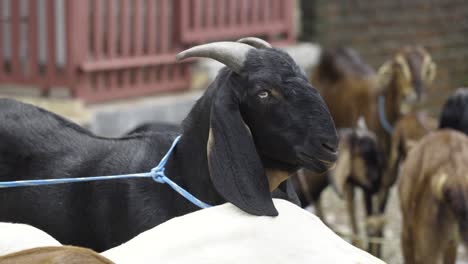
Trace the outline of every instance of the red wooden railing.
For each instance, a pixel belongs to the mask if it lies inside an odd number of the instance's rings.
[[[87,102],[93,102],[138,96],[152,93],[189,88],[191,75],[188,62],[175,62],[175,54],[182,49],[194,44],[222,39],[232,39],[249,35],[261,36],[273,40],[292,41],[292,0],[114,0],[0,0],[0,83],[26,84],[37,86],[46,94],[55,86],[67,86],[73,95],[83,99]]]
[[[57,29],[58,21],[61,17],[53,0],[47,0],[43,2],[46,4],[39,15],[38,2],[34,0],[28,1],[11,0],[7,1],[2,0],[0,4],[1,23],[0,28],[0,83],[8,83],[33,84],[45,90],[52,85],[65,85],[69,84],[70,70],[71,65],[63,59],[69,56],[70,49],[57,49],[58,36]],[[61,28],[61,34],[72,29],[68,23],[65,28]]]
[[[177,19],[178,14],[174,9],[173,1],[169,0],[150,1],[136,0],[108,0],[87,2],[81,1],[75,1],[76,8],[82,11],[75,16],[82,18],[88,17],[81,22],[80,40],[88,45],[88,52],[79,56],[85,58],[80,64],[81,76],[76,89],[76,95],[89,101],[98,101],[137,96],[163,91],[189,88],[190,77],[188,63],[176,63],[175,55],[181,48],[181,44],[172,30],[171,19]]]
[[[260,36],[272,41],[283,41],[292,42],[294,38],[293,33],[293,0],[182,0],[181,5],[181,40],[185,43],[203,43],[209,41],[245,36]]]

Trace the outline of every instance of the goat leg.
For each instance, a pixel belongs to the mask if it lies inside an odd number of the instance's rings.
[[[418,241],[414,241],[412,235],[412,230],[409,229],[411,228],[404,228],[408,225],[405,225],[405,219],[403,219],[403,224],[402,222],[403,229],[401,233],[401,244],[404,262],[406,264],[415,264],[415,255],[414,257],[415,252],[414,250],[415,244],[413,243],[418,243]]]
[[[346,203],[348,214],[352,230],[352,234],[353,236],[352,240],[352,244],[356,246],[361,247],[361,242],[358,236],[358,229],[355,212],[354,193],[354,188],[350,183],[346,183],[344,188]]]
[[[377,195],[377,201],[378,213],[382,214],[386,211],[385,210],[389,197],[389,192],[390,188],[385,188],[385,189],[378,192]]]
[[[380,258],[381,256],[381,249],[382,247],[380,243],[378,242],[369,242],[368,245],[368,252],[375,256]],[[381,239],[383,238],[383,229],[379,229],[381,230],[375,230],[377,231],[370,234],[367,235],[370,236],[374,238]]]
[[[316,215],[321,219],[324,224],[328,225],[324,214],[320,196],[314,201],[314,206]]]
[[[377,201],[376,208],[377,206],[377,211],[376,213],[382,216],[385,214],[385,210],[389,197],[391,184],[389,187],[383,186],[381,190],[376,194]],[[375,256],[380,257],[381,255],[381,246],[382,245],[374,243],[376,244],[369,243],[369,247],[370,251],[369,252]],[[384,234],[385,223],[381,223],[379,227],[375,232],[373,235],[378,238],[383,238]]]
[[[443,263],[446,264],[455,264],[457,255],[457,243],[453,240],[452,239],[449,243],[448,247],[444,250],[443,255]]]
[[[372,199],[372,195],[364,191],[364,197],[366,212],[366,214],[368,217],[374,214],[373,207]]]
[[[375,212],[374,208],[373,197],[371,193],[365,192],[364,194],[365,206],[367,215],[366,228],[366,232],[368,237],[383,238],[383,230],[384,226],[381,220],[381,214]],[[375,256],[380,257],[381,253],[381,247],[380,243],[368,242],[368,252]]]
[[[373,210],[372,195],[365,191],[364,192],[364,199],[366,211],[367,219],[373,215]],[[375,255],[374,248],[375,244],[371,242],[368,242],[368,247],[367,245],[368,250],[371,254]],[[366,232],[368,237],[374,235],[374,231],[372,227],[371,231],[368,224],[366,227]]]
[[[383,186],[381,190],[377,193],[376,197],[377,199],[376,203],[377,210],[375,213],[381,216],[385,215],[385,209],[389,198],[390,192],[389,193],[390,187]],[[377,243],[369,243],[369,252],[375,256],[380,257],[381,255],[381,245]],[[374,237],[379,238],[383,238],[384,234],[383,231],[385,227],[385,223],[381,223],[378,229],[379,230],[375,230],[372,232],[368,232],[368,236],[371,233]]]

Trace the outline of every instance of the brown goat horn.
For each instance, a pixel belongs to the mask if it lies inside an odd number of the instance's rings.
[[[241,70],[246,59],[247,53],[254,48],[248,45],[243,43],[229,42],[215,42],[211,43],[195,46],[189,49],[183,51],[176,55],[176,60],[182,60],[186,58],[193,57],[202,57],[211,58],[220,62],[227,66],[236,73],[240,73],[240,69]]]
[[[237,40],[237,42],[242,43],[244,43],[259,49],[270,48],[272,48],[272,45],[266,41],[262,39],[254,37],[247,37]]]

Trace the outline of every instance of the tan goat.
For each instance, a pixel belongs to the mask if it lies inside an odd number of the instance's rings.
[[[392,169],[392,155],[393,136],[399,137],[398,133],[406,133],[415,139],[419,139],[421,135],[427,133],[427,128],[434,127],[433,121],[421,115],[415,120],[410,117],[404,118],[404,116],[412,111],[415,105],[424,95],[427,89],[432,83],[436,74],[436,65],[433,61],[430,54],[421,46],[405,46],[398,51],[392,58],[381,66],[378,71],[379,95],[385,97],[385,116],[388,121],[398,131],[393,131],[392,135],[385,130],[379,117],[380,126],[375,130],[388,158],[387,171]],[[383,194],[378,194],[378,213],[384,213],[387,200],[382,199],[389,190],[392,185],[384,185],[389,182],[394,183],[394,176],[390,173],[385,173],[383,178],[390,177],[390,179],[383,179],[384,186],[380,189]],[[411,129],[411,123],[424,127]],[[397,129],[397,123],[402,118],[403,120]]]
[[[0,264],[84,264],[82,263],[91,264],[111,264],[115,263],[111,261],[90,249],[70,246],[59,246],[55,247],[40,247],[24,250],[6,255],[0,256]]]
[[[459,241],[468,242],[468,137],[458,131],[447,129],[442,130],[428,134],[409,152],[401,170],[399,181],[399,191],[402,216],[402,227],[401,240],[403,253],[406,264],[418,264],[455,263],[457,248]]]
[[[304,207],[310,204],[314,205],[317,215],[325,222],[325,217],[322,210],[320,200],[320,196],[323,190],[331,183],[339,195],[345,199],[348,214],[352,230],[354,235],[358,235],[358,229],[355,211],[354,193],[356,187],[363,190],[365,207],[368,216],[372,214],[372,195],[378,190],[383,171],[383,157],[377,145],[377,140],[375,134],[368,130],[363,119],[360,119],[356,128],[350,129],[340,129],[339,134],[340,138],[339,155],[335,168],[329,174],[318,175],[306,170],[299,171],[293,179],[298,194]]]
[[[404,160],[408,152],[423,136],[437,128],[437,120],[431,117],[425,112],[412,112],[400,117],[394,126],[392,134],[390,153],[387,162],[387,166],[382,180],[380,189],[376,196],[377,210],[380,213],[368,219],[366,226],[367,232],[370,236],[382,238],[385,226],[385,217],[383,216],[386,204],[389,198],[390,190],[394,183],[396,182],[400,165]],[[370,244],[369,252],[375,255],[380,255],[381,251],[381,247],[380,244]]]
[[[375,132],[388,152],[390,144],[390,136],[382,126],[378,111],[378,96],[384,96],[385,116],[389,124],[394,124],[401,115],[408,112],[416,101],[421,98],[427,86],[431,84],[435,76],[436,67],[429,53],[420,46],[406,46],[396,53],[392,59],[384,63],[376,72],[360,58],[356,51],[350,48],[342,48],[334,50],[324,50],[318,65],[312,74],[311,79],[312,84],[316,85],[325,101],[334,119],[336,127],[350,127],[357,122],[358,116],[363,116],[367,122],[370,130]]]
[[[432,82],[435,76],[436,66],[428,52],[420,46],[406,46],[400,50],[376,72],[362,60],[355,50],[348,48],[342,48],[334,50],[325,50],[322,54],[318,65],[312,74],[311,81],[318,88],[328,107],[334,119],[337,128],[350,127],[356,122],[359,116],[363,116],[367,122],[369,129],[377,135],[378,143],[386,157],[390,157],[391,135],[384,127],[379,112],[379,98],[383,99],[384,118],[391,127],[402,115],[410,111],[413,105],[422,97],[425,90]],[[374,216],[367,222],[376,224],[383,228],[383,215],[386,205],[386,197],[390,186],[381,186],[372,210]],[[375,252],[371,251],[375,256],[380,256],[380,250],[377,245]],[[382,179],[382,182],[392,182],[392,179]],[[391,174],[385,172],[384,177]],[[382,233],[377,228],[375,232]]]
[[[400,165],[405,159],[407,154],[412,147],[416,145],[419,140],[424,136],[437,128],[438,122],[436,119],[430,116],[425,112],[419,111],[421,112],[412,112],[405,115],[396,122],[392,135],[390,153],[387,163],[387,167],[386,174],[382,181],[382,191],[378,194],[384,196],[379,199],[385,199],[385,203],[388,198],[388,194],[391,187],[396,181]],[[383,211],[384,207],[379,209]]]

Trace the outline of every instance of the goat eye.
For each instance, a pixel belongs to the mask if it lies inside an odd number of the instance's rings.
[[[269,96],[269,92],[267,91],[262,91],[258,93],[257,96],[262,99],[264,99],[268,97]]]

